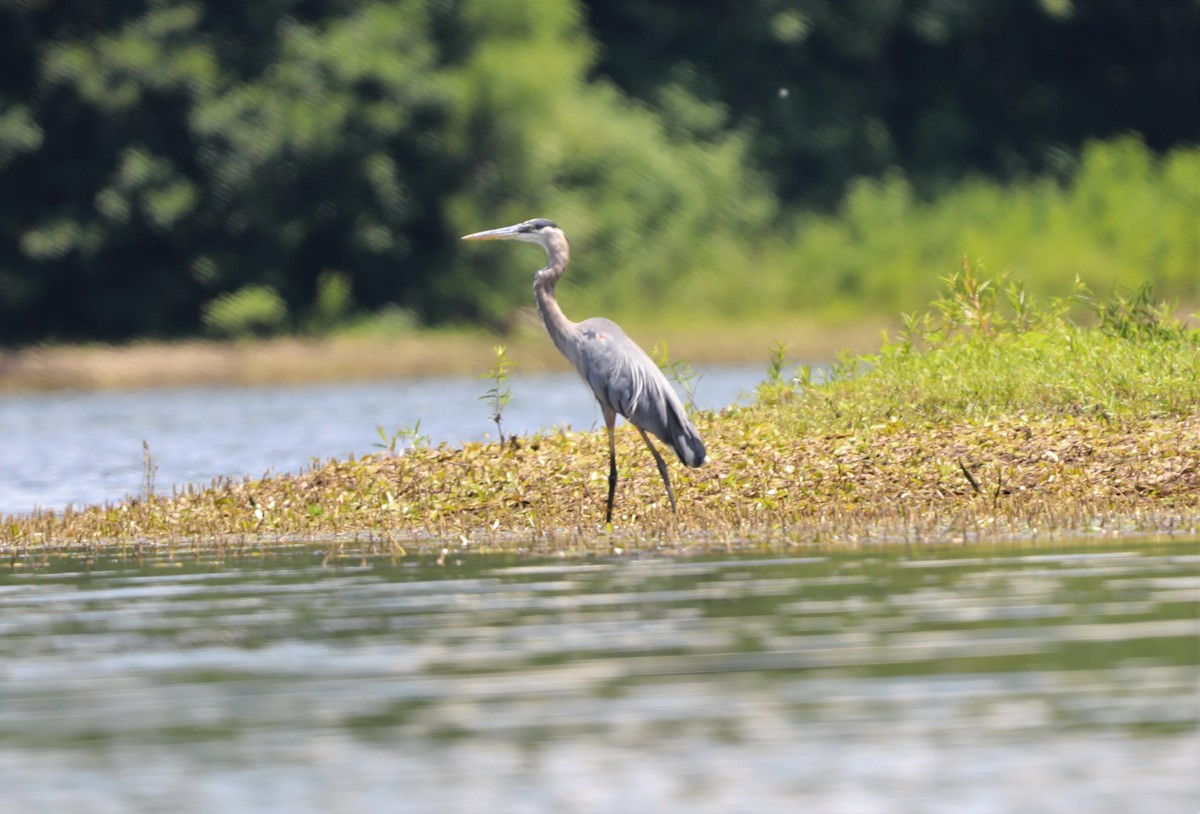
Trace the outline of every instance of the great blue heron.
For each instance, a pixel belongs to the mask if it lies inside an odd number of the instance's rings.
[[[515,240],[539,244],[547,252],[548,262],[535,276],[534,290],[537,307],[548,334],[561,353],[567,358],[590,387],[600,405],[606,426],[610,458],[606,523],[610,523],[617,480],[614,428],[616,415],[620,414],[636,427],[653,455],[674,512],[676,503],[665,462],[647,435],[648,431],[670,446],[686,466],[699,467],[706,461],[706,449],[695,427],[689,419],[677,395],[657,365],[613,322],[604,318],[590,318],[578,323],[571,322],[563,313],[554,295],[555,285],[563,275],[569,260],[569,247],[563,231],[551,220],[536,218],[512,226],[465,235],[463,240]]]

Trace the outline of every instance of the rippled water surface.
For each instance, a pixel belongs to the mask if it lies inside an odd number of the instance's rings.
[[[1090,550],[884,550],[781,559],[532,561],[471,557],[445,564],[349,555],[331,560],[320,546],[264,555],[164,562],[58,559],[0,571],[0,810],[7,812],[734,812],[1196,812],[1200,798],[1197,682],[1200,582],[1198,544],[1175,541]]]

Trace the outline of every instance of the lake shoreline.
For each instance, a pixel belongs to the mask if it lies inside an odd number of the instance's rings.
[[[1080,535],[1176,534],[1195,539],[1200,519],[1200,333],[1156,311],[1121,302],[1101,308],[1099,326],[1078,326],[1056,309],[993,313],[977,280],[965,276],[940,306],[944,322],[927,317],[867,358],[842,354],[818,377],[804,366],[786,368],[783,353],[771,353],[753,404],[692,415],[709,453],[704,466],[692,470],[670,462],[679,512],[674,513],[636,429],[620,425],[615,445],[620,477],[611,526],[604,522],[610,454],[605,432],[565,429],[492,441],[433,446],[414,429],[397,433],[382,454],[317,463],[299,474],[223,481],[162,496],[152,492],[114,504],[0,520],[0,550],[15,559],[55,549],[117,549],[139,555],[146,550],[259,549],[314,540],[394,556],[430,549],[571,555],[751,549],[782,551],[815,545],[908,544],[1061,540]],[[553,355],[553,348],[539,334],[537,352]],[[673,343],[672,359],[691,356]],[[702,332],[709,341],[722,335],[716,328]],[[515,342],[508,359],[521,363]]]
[[[622,471],[612,527],[604,525],[607,448],[603,433],[563,431],[487,444],[416,446],[402,452],[319,464],[300,474],[227,482],[108,505],[2,519],[0,549],[15,560],[47,553],[86,550],[122,551],[133,556],[182,556],[203,551],[267,552],[316,542],[326,544],[333,559],[342,554],[408,556],[478,552],[578,556],[643,551],[672,554],[748,551],[786,552],[819,546],[1025,544],[1104,541],[1152,534],[1194,540],[1200,529],[1200,416],[1127,419],[1063,417],[955,422],[939,426],[893,426],[796,438],[752,407],[699,415],[697,424],[709,444],[710,460],[701,470],[671,466],[679,508],[673,515],[634,428],[620,427],[617,448]]]
[[[568,367],[534,318],[524,320],[504,335],[477,329],[415,331],[393,336],[307,338],[289,337],[238,342],[183,340],[176,342],[138,342],[121,345],[52,345],[0,350],[0,394],[65,390],[117,390],[196,386],[249,386],[483,374],[494,364],[496,345],[504,345],[517,373],[564,370]],[[702,365],[736,365],[760,363],[765,367],[775,344],[785,345],[789,358],[809,362],[828,360],[843,352],[865,352],[877,346],[880,332],[893,326],[894,320],[867,317],[832,325],[799,316],[772,318],[744,324],[719,322],[691,325],[627,325],[627,330],[648,352],[665,342],[671,361]]]

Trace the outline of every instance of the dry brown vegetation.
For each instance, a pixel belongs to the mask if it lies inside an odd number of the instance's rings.
[[[1195,531],[1200,527],[1200,416],[1113,421],[1100,418],[1004,419],[919,428],[887,423],[852,434],[790,435],[760,407],[698,419],[711,451],[709,464],[697,471],[672,466],[680,510],[672,516],[649,457],[632,427],[619,432],[620,482],[613,529],[603,527],[608,454],[602,433],[558,433],[497,444],[411,449],[401,454],[327,463],[295,476],[221,483],[207,489],[3,523],[0,545],[11,552],[116,545],[132,547],[258,546],[312,539],[351,540],[394,551],[443,547],[571,551],[647,546],[719,548],[828,542],[963,540],[1048,537],[1068,534]]]

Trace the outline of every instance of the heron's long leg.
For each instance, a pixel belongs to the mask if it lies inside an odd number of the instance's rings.
[[[669,479],[667,467],[664,460],[653,444],[645,431],[641,427],[637,427],[639,432],[652,453],[656,462],[657,467],[666,488],[666,490],[673,512],[676,512],[676,500]]]
[[[614,432],[616,412],[606,409],[602,409],[607,431],[610,461],[609,483],[606,516],[606,525],[611,522],[615,490],[617,482],[617,473]]]

